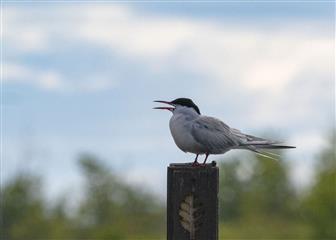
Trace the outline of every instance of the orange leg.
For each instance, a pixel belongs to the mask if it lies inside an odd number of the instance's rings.
[[[197,162],[198,156],[200,154],[196,154],[196,157],[192,165],[193,166],[199,166],[198,160]]]
[[[205,165],[209,155],[209,153],[206,153],[206,155],[205,159],[203,163],[203,165]]]

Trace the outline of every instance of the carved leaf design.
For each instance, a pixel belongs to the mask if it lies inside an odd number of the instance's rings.
[[[182,202],[180,205],[179,213],[180,217],[181,217],[180,222],[183,228],[190,233],[190,239],[193,240],[195,239],[195,234],[201,225],[202,215],[203,217],[202,207],[197,198],[196,198],[192,195],[188,195]]]

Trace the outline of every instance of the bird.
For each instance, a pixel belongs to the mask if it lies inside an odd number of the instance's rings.
[[[244,133],[237,129],[230,127],[222,121],[214,117],[202,115],[197,105],[190,98],[178,98],[172,101],[155,100],[154,102],[170,105],[169,106],[159,107],[154,107],[154,109],[167,110],[173,114],[169,122],[170,131],[175,143],[181,151],[196,154],[196,156],[192,166],[205,166],[209,155],[218,154],[223,154],[234,149],[246,149],[266,157],[274,159],[271,155],[276,155],[276,154],[264,151],[267,149],[286,149],[295,148],[295,146],[283,145],[281,142],[269,140]],[[198,161],[198,155],[205,155],[205,159],[201,165]]]

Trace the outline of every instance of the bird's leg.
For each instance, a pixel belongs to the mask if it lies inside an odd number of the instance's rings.
[[[208,157],[209,155],[209,153],[206,153],[206,156],[204,161],[202,165],[205,165]]]
[[[199,164],[197,160],[199,154],[198,155],[197,153],[194,161],[192,165],[193,166],[199,166]]]

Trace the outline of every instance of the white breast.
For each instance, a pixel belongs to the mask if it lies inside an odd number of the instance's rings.
[[[185,152],[189,152],[197,154],[201,154],[206,152],[198,142],[196,142],[191,133],[192,127],[192,120],[199,116],[193,113],[189,114],[188,111],[176,111],[176,109],[173,115],[170,120],[169,124],[171,133],[176,145],[183,151]]]

